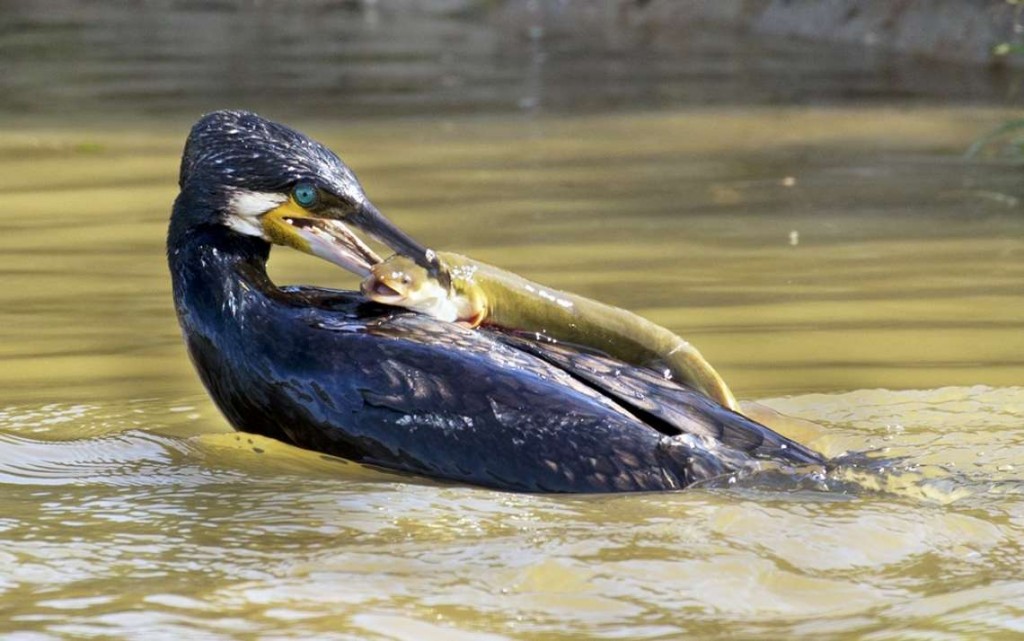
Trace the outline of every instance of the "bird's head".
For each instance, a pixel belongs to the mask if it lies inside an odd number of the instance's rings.
[[[205,116],[194,125],[184,150],[179,179],[182,194],[207,201],[218,216],[217,222],[245,235],[258,237],[272,243],[289,246],[325,259],[361,276],[367,276],[371,266],[381,259],[348,228],[353,227],[373,237],[434,273],[440,270],[436,255],[409,237],[381,214],[365,195],[354,173],[330,150],[299,132],[251,113],[238,111],[218,111]]]

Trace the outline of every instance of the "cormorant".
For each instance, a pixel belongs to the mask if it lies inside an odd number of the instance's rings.
[[[292,129],[246,112],[220,110],[197,121],[185,146],[167,246],[176,310],[190,357],[214,401],[235,429],[386,469],[493,488],[534,492],[607,492],[681,489],[698,481],[770,467],[820,465],[826,460],[819,454],[646,369],[629,366],[602,355],[513,334],[476,330],[371,303],[355,292],[274,285],[264,269],[272,243],[291,246],[364,275],[377,258],[347,227],[357,228],[433,270],[439,269],[433,253],[398,230],[369,202],[352,171],[330,150]]]

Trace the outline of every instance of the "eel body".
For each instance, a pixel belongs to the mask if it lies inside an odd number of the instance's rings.
[[[439,252],[438,256],[447,268],[451,279],[451,289],[446,288],[411,259],[396,254],[376,265],[362,285],[362,293],[377,302],[404,307],[444,320],[462,323],[472,327],[492,326],[507,330],[539,333],[551,339],[597,350],[634,365],[653,367],[663,365],[670,377],[704,394],[733,411],[741,412],[738,402],[723,379],[693,345],[673,332],[629,311],[570,293],[553,289],[528,280],[508,271],[453,253]]]

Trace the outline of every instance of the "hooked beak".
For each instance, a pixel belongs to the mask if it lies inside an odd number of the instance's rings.
[[[450,289],[450,277],[434,251],[424,247],[406,234],[385,217],[369,201],[363,201],[355,211],[328,210],[314,213],[297,204],[293,199],[289,198],[259,217],[262,235],[271,242],[288,246],[322,258],[362,277],[369,275],[371,267],[381,261],[380,257],[355,235],[344,223],[351,225],[368,234],[400,254],[408,257],[427,270],[446,290]]]
[[[369,201],[364,201],[356,212],[345,216],[345,220],[365,232],[392,249],[397,253],[411,258],[419,265],[427,270],[430,276],[438,280],[446,290],[451,288],[450,277],[446,269],[443,269],[437,254],[433,250],[426,248],[402,231],[389,220]]]
[[[380,257],[356,236],[339,220],[315,216],[290,200],[262,215],[260,219],[264,234],[271,242],[292,247],[326,260],[362,277],[368,276],[372,266],[381,261]]]

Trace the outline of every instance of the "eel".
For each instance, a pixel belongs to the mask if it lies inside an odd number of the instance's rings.
[[[494,327],[509,331],[534,332],[553,340],[598,350],[633,365],[653,367],[663,363],[665,376],[704,394],[730,410],[742,413],[738,402],[723,379],[693,345],[669,330],[631,312],[571,293],[555,290],[523,278],[513,273],[455,253],[437,252],[452,282],[449,289],[408,257],[396,254],[372,267],[370,275],[360,284],[362,293],[375,302],[405,308],[443,320],[471,327]]]

